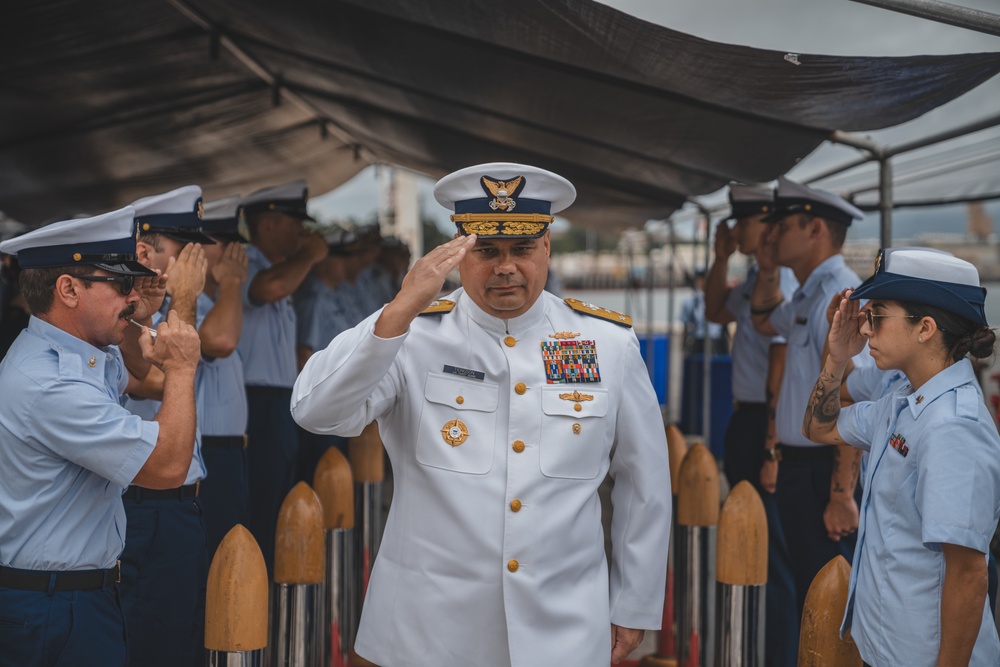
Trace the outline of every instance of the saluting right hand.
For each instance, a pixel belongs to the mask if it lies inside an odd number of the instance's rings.
[[[170,310],[166,319],[157,326],[155,343],[148,331],[144,331],[138,339],[144,358],[165,373],[188,370],[192,372],[196,369],[201,353],[201,344],[200,337],[194,326],[183,321],[175,310]]]
[[[212,278],[219,284],[231,282],[241,285],[246,281],[248,274],[248,258],[242,244],[235,242],[228,244],[219,260],[211,267]]]
[[[375,326],[375,334],[380,337],[389,338],[401,335],[408,329],[410,322],[434,300],[440,292],[447,276],[474,246],[477,238],[475,235],[457,237],[437,247],[418,260],[404,278],[400,290],[394,299],[384,309]]]
[[[849,298],[853,291],[848,289],[844,293],[837,310],[834,314],[828,335],[829,351],[829,359],[835,363],[845,363],[863,350],[867,340],[861,333],[859,324],[860,308],[860,302],[856,300],[852,301]]]
[[[202,244],[189,243],[182,248],[177,257],[168,270],[167,292],[174,299],[187,297],[193,299],[203,290],[207,267],[207,261]]]
[[[715,255],[717,259],[728,258],[737,250],[737,243],[726,220],[722,220],[718,224],[716,228],[714,247]]]
[[[778,228],[778,224],[765,224],[761,234],[759,244],[756,253],[756,258],[760,272],[768,272],[777,270],[778,265],[775,257],[777,248]]]
[[[306,258],[311,264],[315,264],[326,258],[329,252],[329,248],[323,236],[317,233],[308,230],[299,237],[299,244],[296,253],[301,256]]]

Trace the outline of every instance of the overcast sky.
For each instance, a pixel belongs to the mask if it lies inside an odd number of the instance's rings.
[[[845,0],[606,0],[602,3],[652,23],[714,41],[792,52],[831,55],[888,56],[982,52],[1000,52],[999,38]],[[896,127],[866,134],[881,143],[894,144],[964,124],[1000,112],[1000,77],[994,77],[969,93],[910,122]],[[369,168],[333,193],[315,199],[318,216],[370,217],[378,206],[374,169]],[[790,177],[804,179],[833,165],[844,163],[860,155],[855,149],[825,144],[789,173]],[[432,180],[420,177],[419,193],[424,211],[435,216],[443,228],[448,228],[447,213],[431,197]],[[955,4],[1000,14],[1000,0],[961,0]],[[951,143],[955,145],[969,144],[1000,136],[999,127]]]

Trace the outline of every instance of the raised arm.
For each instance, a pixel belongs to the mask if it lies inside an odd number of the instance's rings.
[[[241,334],[243,309],[242,302],[242,287],[248,276],[248,259],[241,243],[229,243],[222,256],[211,268],[212,278],[218,286],[213,306],[205,316],[199,329],[203,355],[208,358],[226,358],[236,349]]]
[[[328,247],[323,237],[315,233],[307,232],[300,239],[298,247],[291,255],[254,275],[249,288],[249,295],[255,303],[273,303],[293,294],[305,279],[314,265],[324,259],[328,253]]]
[[[721,324],[727,324],[735,319],[734,315],[726,308],[726,302],[731,289],[727,285],[728,267],[729,259],[736,249],[736,242],[726,221],[720,221],[716,229],[714,252],[714,259],[706,277],[704,293],[705,297],[705,316],[709,321]]]
[[[751,318],[754,326],[761,334],[774,335],[780,333],[770,324],[770,315],[784,300],[780,285],[780,278],[779,267],[775,261],[775,254],[777,235],[777,225],[767,225],[761,236],[760,244],[756,255],[758,264],[758,276],[751,297]]]

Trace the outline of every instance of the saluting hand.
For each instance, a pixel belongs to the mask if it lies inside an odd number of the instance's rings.
[[[167,292],[173,298],[184,296],[195,298],[200,294],[203,288],[207,267],[207,262],[202,244],[188,243],[180,252],[170,268],[167,283]]]
[[[758,247],[755,255],[760,273],[774,271],[778,268],[775,256],[777,248],[778,224],[766,224],[762,230]]]
[[[866,343],[866,338],[861,333],[859,324],[860,304],[857,300],[853,301],[849,299],[852,290],[844,290],[843,296],[833,317],[828,337],[829,347],[829,359],[835,363],[847,363],[851,358],[862,351]]]
[[[726,258],[730,257],[737,250],[737,243],[726,220],[718,222],[715,233],[714,250],[717,259]]]
[[[175,310],[170,310],[166,318],[156,328],[157,337],[154,341],[148,330],[144,330],[138,339],[144,358],[165,373],[189,371],[193,373],[200,359],[201,351],[200,337],[194,326],[182,320]]]
[[[166,287],[168,279],[168,274],[157,271],[157,275],[136,277],[134,287],[139,297],[139,301],[132,316],[136,320],[142,322],[151,317],[153,313],[157,312],[161,306],[166,295]]]
[[[242,243],[233,242],[228,244],[219,260],[211,267],[212,278],[219,284],[230,282],[241,285],[246,281],[248,274],[248,259]]]
[[[297,256],[306,258],[310,264],[315,264],[326,258],[329,252],[329,248],[323,236],[317,233],[305,229],[304,233],[299,238],[299,244],[296,251]]]
[[[404,278],[400,290],[394,299],[386,305],[376,323],[374,331],[375,335],[384,338],[392,338],[407,332],[410,322],[437,297],[449,272],[456,267],[475,244],[477,236],[473,235],[457,237],[437,247],[418,260]]]

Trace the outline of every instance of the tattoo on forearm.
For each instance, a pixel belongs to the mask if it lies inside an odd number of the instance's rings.
[[[807,437],[811,436],[812,428],[814,424],[826,426],[836,422],[840,411],[840,379],[829,373],[824,369],[816,383],[811,394],[804,422],[804,427]]]

